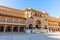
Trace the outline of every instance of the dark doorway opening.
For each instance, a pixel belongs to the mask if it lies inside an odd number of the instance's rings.
[[[31,23],[29,26],[29,29],[33,29],[33,25]]]
[[[3,32],[4,31],[4,27],[2,26],[0,26],[0,32]]]
[[[48,25],[45,25],[45,29],[48,29],[47,26]]]
[[[20,32],[24,32],[24,27],[20,27]]]
[[[38,20],[36,22],[36,27],[37,29],[41,29],[42,27],[41,26],[41,22],[42,21]]]
[[[38,25],[36,25],[37,30],[38,29]]]
[[[18,27],[16,25],[13,29],[13,32],[18,32]]]
[[[41,29],[41,26],[40,28],[37,24],[36,27],[37,29]]]
[[[11,32],[12,30],[11,26],[9,26],[6,28],[6,32]]]

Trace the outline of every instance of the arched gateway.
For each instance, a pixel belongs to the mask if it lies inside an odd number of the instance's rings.
[[[17,25],[13,26],[14,25],[6,25],[6,28],[5,25],[0,25],[0,32],[25,32],[25,26],[20,25],[22,26]]]
[[[41,22],[42,21],[38,20],[36,22],[36,28],[39,29],[41,28]]]
[[[29,29],[33,29],[33,25],[31,24],[29,24]]]
[[[33,33],[37,30],[35,30],[36,28],[39,29],[41,28],[41,22],[42,21],[38,20],[36,22],[35,28],[32,24],[32,23],[28,25],[28,27],[26,29],[26,33]]]

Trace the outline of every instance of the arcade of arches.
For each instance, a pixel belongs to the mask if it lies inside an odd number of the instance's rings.
[[[49,31],[52,32],[59,32],[60,31],[60,27],[49,27]]]
[[[37,19],[36,24],[34,28],[32,24],[29,24],[29,29],[35,29],[35,28],[39,29],[43,28],[41,26],[41,22],[42,21],[38,20]]]
[[[43,28],[41,25],[41,21],[39,20],[37,20],[36,23],[35,27],[32,26],[34,25],[30,24],[29,25],[28,29],[36,29],[34,28],[40,29],[48,29],[46,24]]]
[[[25,32],[25,24],[24,26],[20,25],[21,26],[17,25],[0,25],[0,32]]]

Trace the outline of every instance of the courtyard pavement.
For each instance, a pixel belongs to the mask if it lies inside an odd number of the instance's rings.
[[[60,40],[60,33],[50,33],[46,34],[42,33],[38,34],[31,34],[19,33],[10,33],[12,34],[8,33],[1,33],[0,36],[0,40]]]

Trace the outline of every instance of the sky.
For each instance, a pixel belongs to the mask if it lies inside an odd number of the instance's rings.
[[[60,18],[60,0],[0,0],[0,6],[5,6],[17,9],[22,10],[23,10],[30,7],[31,8],[38,10],[45,11],[51,16],[58,17],[59,16]]]

